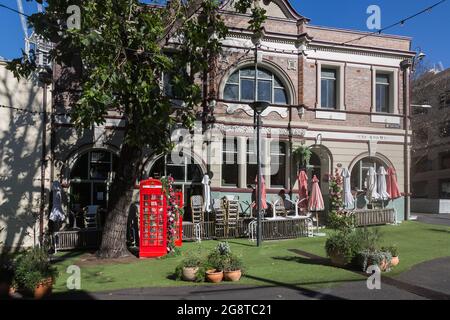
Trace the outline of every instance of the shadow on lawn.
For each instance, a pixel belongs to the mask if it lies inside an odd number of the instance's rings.
[[[431,228],[427,230],[429,230],[430,231],[444,233],[450,233],[450,230],[443,229]]]
[[[271,259],[278,260],[279,260],[291,262],[296,262],[300,264],[319,265],[323,266],[334,267],[331,263],[329,259],[323,258],[306,258],[298,256],[285,256],[281,257],[274,257]]]

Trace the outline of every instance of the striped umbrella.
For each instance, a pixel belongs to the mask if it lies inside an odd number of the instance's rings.
[[[390,167],[387,172],[387,192],[390,196],[391,199],[396,199],[401,197],[401,193],[400,193],[395,169],[392,167]]]
[[[298,177],[299,191],[299,196],[301,203],[300,201],[299,208],[302,209],[307,209],[308,205],[308,178],[306,172],[303,170],[301,170]]]
[[[317,212],[318,211],[322,211],[325,209],[324,202],[320,188],[318,179],[315,175],[312,180],[312,187],[311,194],[309,200],[308,207],[309,211],[313,211]]]
[[[261,195],[262,209],[266,210],[268,208],[267,201],[266,189],[265,180],[263,176],[262,178],[262,188]],[[258,178],[257,176],[255,180],[256,186],[256,195],[257,195],[259,191],[258,190]],[[255,199],[256,201],[258,200],[256,199]]]

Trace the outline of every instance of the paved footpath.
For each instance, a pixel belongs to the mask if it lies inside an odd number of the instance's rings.
[[[308,300],[312,299],[329,300],[410,300],[441,299],[450,300],[450,283],[449,276],[450,257],[427,262],[417,265],[411,270],[394,279],[390,278],[383,278],[380,290],[371,290],[367,289],[366,281],[347,282],[330,288],[323,288],[314,290],[286,285],[278,285],[261,287],[237,285],[214,285],[187,287],[155,288],[143,288],[94,293],[73,293],[69,295],[54,295],[52,299],[137,300],[243,300]]]

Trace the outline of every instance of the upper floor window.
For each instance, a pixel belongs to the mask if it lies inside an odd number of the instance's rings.
[[[383,113],[389,113],[390,111],[390,76],[387,74],[377,74],[376,77],[376,112]]]
[[[255,68],[244,68],[237,71],[230,76],[226,84],[224,91],[224,99],[234,101],[238,101],[251,102],[255,101]],[[258,101],[264,101],[275,104],[287,104],[288,101],[286,89],[280,79],[272,73],[264,69],[259,69],[258,72],[257,81]]]
[[[337,103],[337,69],[331,69],[327,68],[321,70],[321,107],[329,109],[336,109]]]

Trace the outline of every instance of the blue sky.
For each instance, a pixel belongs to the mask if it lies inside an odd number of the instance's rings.
[[[368,17],[366,10],[369,5],[378,5],[381,9],[382,27],[389,25],[415,13],[439,1],[437,0],[340,0],[291,0],[292,5],[297,9],[299,13],[311,19],[311,24],[326,26],[367,31],[366,21]],[[386,33],[409,36],[413,38],[413,49],[420,46],[427,55],[428,62],[436,63],[441,62],[446,68],[450,67],[450,28],[449,24],[450,16],[450,0],[429,12],[407,22],[404,26],[399,26],[391,29]],[[19,56],[24,45],[23,34],[18,14],[0,8],[0,56],[9,59]],[[30,3],[24,0],[23,4],[27,13],[36,12],[36,6],[34,2]],[[0,0],[0,4],[17,7],[16,0]]]

